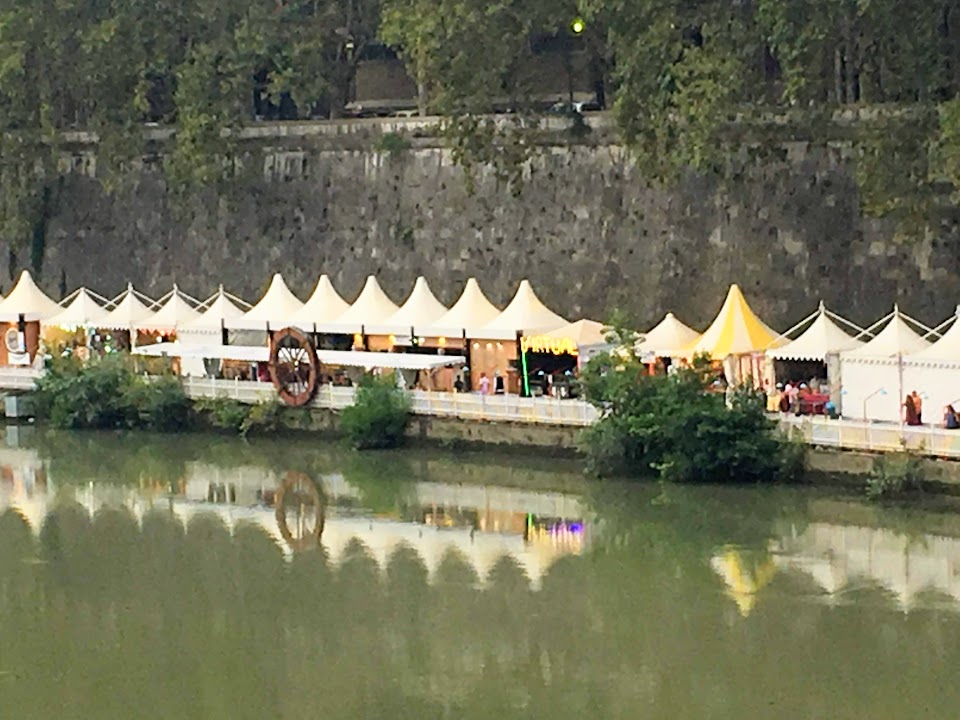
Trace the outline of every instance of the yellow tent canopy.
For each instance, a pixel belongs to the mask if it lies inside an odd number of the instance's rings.
[[[697,342],[691,345],[684,354],[689,357],[704,353],[716,360],[722,360],[731,355],[742,355],[778,347],[787,342],[758,318],[748,305],[738,285],[732,284],[718,316]]]

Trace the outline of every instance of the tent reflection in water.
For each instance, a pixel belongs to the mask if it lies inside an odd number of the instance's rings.
[[[728,383],[737,384],[750,380],[759,386],[763,373],[763,352],[787,342],[770,328],[752,311],[738,286],[734,284],[730,288],[722,307],[714,321],[701,337],[686,350],[685,355],[688,359],[704,354],[714,361],[722,363]]]
[[[770,583],[776,573],[776,566],[772,557],[767,551],[753,552],[733,547],[725,547],[711,559],[711,567],[722,579],[726,587],[726,593],[736,604],[741,615],[745,617],[751,613],[757,602],[759,593]]]

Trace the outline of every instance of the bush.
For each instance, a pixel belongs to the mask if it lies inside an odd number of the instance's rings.
[[[34,398],[37,416],[47,420],[55,427],[65,429],[110,429],[143,428],[165,431],[180,430],[190,423],[190,403],[177,379],[170,377],[146,378],[136,373],[128,357],[118,356],[108,356],[85,365],[73,357],[53,359],[47,373],[39,380]]]
[[[252,432],[274,432],[286,426],[284,415],[285,408],[276,398],[253,405],[224,396],[210,398],[200,398],[195,401],[195,408],[213,427],[241,435],[245,437]]]
[[[712,374],[708,363],[701,359],[671,375],[649,376],[633,350],[634,338],[623,330],[617,332],[625,341],[622,349],[593,358],[587,363],[582,377],[586,398],[601,410],[601,419],[583,433],[581,445],[594,474],[651,477],[681,482],[704,483],[756,482],[795,479],[802,467],[802,455],[767,416],[762,395],[747,389],[736,390],[728,402],[724,394],[711,391]]]
[[[866,481],[865,490],[867,497],[872,500],[893,499],[920,488],[922,480],[923,461],[920,454],[903,447],[900,451],[888,453],[877,458],[873,468]]]
[[[371,376],[365,376],[358,386],[355,404],[344,409],[341,415],[341,427],[348,442],[356,449],[379,449],[396,447],[402,444],[409,419],[409,400],[406,394],[398,388],[391,377],[378,378]]]

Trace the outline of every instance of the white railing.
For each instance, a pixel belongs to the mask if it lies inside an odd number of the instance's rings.
[[[234,380],[187,377],[183,377],[182,380],[185,393],[191,398],[207,398],[224,397],[251,404],[268,401],[278,396],[272,384],[268,383]]]
[[[948,458],[960,458],[960,430],[949,430],[932,426],[901,426],[897,424],[825,418],[821,416],[782,416],[779,421],[784,429],[799,432],[806,443],[819,446],[880,452],[900,449],[904,447],[920,451],[925,455]]]

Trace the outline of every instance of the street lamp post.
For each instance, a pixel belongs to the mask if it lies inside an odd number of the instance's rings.
[[[871,395],[866,396],[863,402],[863,420],[867,422],[867,408],[869,400],[877,396],[884,396],[888,393],[885,388],[879,388],[879,389],[870,394]]]

